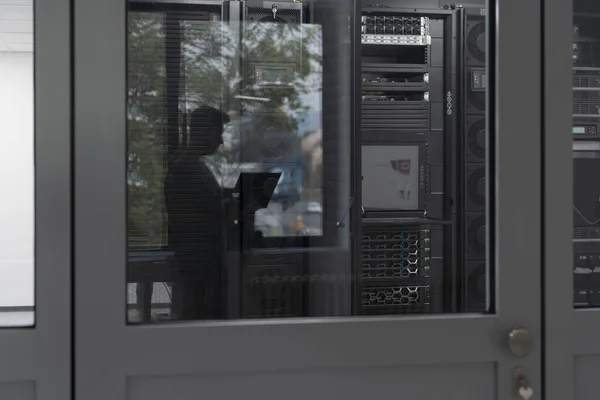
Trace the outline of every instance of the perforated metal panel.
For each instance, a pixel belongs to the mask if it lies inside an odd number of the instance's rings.
[[[374,231],[363,234],[362,247],[361,277],[369,279],[392,278],[405,279],[423,277],[429,277],[429,256],[430,250],[428,232],[410,231]]]
[[[364,313],[376,312],[384,308],[385,312],[396,313],[417,308],[421,311],[426,311],[421,308],[429,305],[430,275],[431,252],[430,243],[430,231],[426,229],[422,230],[406,227],[390,227],[377,229],[374,227],[363,232],[361,243],[361,262],[359,279],[362,283],[360,303]]]
[[[413,307],[429,305],[429,288],[426,286],[391,286],[387,287],[377,287],[363,288],[361,298],[363,307],[368,308],[385,306],[408,307]]]
[[[594,72],[580,72],[573,76],[573,88],[600,88],[600,76],[598,71]]]
[[[573,96],[573,112],[574,116],[589,116],[598,117],[600,114],[600,92],[594,91],[574,91]]]

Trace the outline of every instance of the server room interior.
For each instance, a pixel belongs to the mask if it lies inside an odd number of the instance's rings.
[[[573,127],[574,187],[573,208],[574,236],[573,240],[574,250],[574,308],[600,307],[600,186],[595,183],[600,175],[600,27],[600,3],[590,0],[574,0],[573,55]]]
[[[363,0],[360,12],[339,12],[341,1],[317,0],[310,3],[249,1],[235,2],[154,3],[129,1],[128,13],[128,198],[127,322],[132,324],[190,320],[378,315],[421,313],[485,312],[487,287],[485,254],[486,90],[485,14],[483,1],[457,7],[439,0]],[[226,74],[219,70],[217,80],[199,66],[223,59],[231,39],[237,43]],[[288,109],[293,102],[311,101],[311,112],[294,120]],[[162,127],[151,126],[135,113],[160,114]],[[207,37],[200,53],[190,51],[190,39]],[[222,83],[232,76],[242,77],[233,90]],[[165,71],[152,79],[138,71]],[[294,39],[286,49],[279,48],[282,39]],[[262,34],[275,35],[266,45]],[[148,128],[161,133],[149,139]],[[294,86],[302,86],[302,94],[294,93]]]

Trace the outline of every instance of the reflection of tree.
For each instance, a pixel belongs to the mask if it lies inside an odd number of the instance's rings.
[[[316,105],[307,103],[306,95],[321,92],[322,76],[321,32],[317,26],[289,24],[267,23],[252,23],[246,28],[243,40],[243,54],[248,76],[241,91],[250,96],[268,99],[268,103],[251,103],[247,105],[247,111],[252,112],[262,111],[266,108],[278,110],[277,117],[287,127],[293,127],[295,132],[298,128],[298,124],[303,121],[304,114],[311,110]],[[263,65],[274,67],[280,66],[291,68],[294,74],[288,82],[282,82],[284,85],[262,85],[249,77],[255,72],[255,68]]]
[[[128,139],[128,232],[131,237],[140,236],[147,244],[160,245],[162,230],[162,194],[163,162],[161,151],[166,122],[164,112],[165,85],[166,81],[164,59],[164,38],[162,18],[161,14],[145,13],[129,13],[128,20]]]
[[[322,75],[321,30],[316,26],[261,23],[246,26],[241,42],[237,31],[230,30],[226,23],[202,21],[181,21],[182,34],[181,87],[179,110],[181,114],[181,136],[185,145],[187,116],[196,108],[204,104],[227,111],[232,121],[224,135],[224,145],[208,162],[222,185],[233,185],[242,164],[241,153],[247,158],[249,147],[256,147],[253,140],[265,140],[259,135],[261,120],[257,113],[268,113],[271,125],[278,126],[281,131],[295,134],[289,145],[298,149],[298,161],[301,160],[301,136],[296,133],[309,112],[320,112],[320,104],[314,104],[316,99],[320,102]],[[129,184],[128,211],[128,235],[143,237],[146,244],[163,245],[163,203],[162,188],[166,165],[165,149],[166,135],[166,61],[165,44],[164,13],[150,13],[130,12],[128,19],[128,180]],[[251,64],[292,65],[294,73],[288,87],[260,86],[251,78]],[[268,104],[236,99],[237,94],[270,99]],[[253,139],[241,135],[243,131],[251,132]]]

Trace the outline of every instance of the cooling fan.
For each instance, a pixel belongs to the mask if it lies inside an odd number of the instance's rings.
[[[471,265],[468,266],[470,270],[467,279],[467,287],[468,301],[467,303],[468,311],[473,311],[475,307],[485,304],[486,296],[486,268],[484,264],[475,264],[475,266]]]
[[[485,156],[486,126],[484,118],[478,118],[474,123],[473,120],[467,120],[468,129],[467,134],[467,144],[469,151],[468,155],[469,161],[483,161]]]
[[[484,64],[486,60],[485,59],[486,40],[485,33],[486,33],[484,17],[478,17],[469,17],[469,21],[467,23],[467,28],[468,32],[467,37],[467,48],[468,52],[467,57],[467,62],[469,65],[478,64]]]
[[[485,205],[485,186],[486,182],[485,177],[485,169],[484,165],[479,167],[469,168],[468,174],[467,187],[467,191],[470,202],[469,207],[472,211],[475,205],[477,209],[482,209]]]
[[[485,216],[481,215],[471,219],[468,223],[467,234],[467,242],[470,249],[478,255],[482,257],[485,256],[485,243],[486,239],[485,222]]]

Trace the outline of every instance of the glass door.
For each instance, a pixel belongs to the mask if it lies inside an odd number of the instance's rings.
[[[542,52],[519,39],[541,40],[540,3],[509,1],[465,7],[430,1],[169,1],[107,1],[75,0],[75,130],[76,396],[88,399],[232,398],[241,395],[272,398],[362,398],[373,393],[424,398],[509,398],[541,392],[541,181],[541,83],[519,72],[522,63],[540,69]],[[527,85],[533,96],[522,96],[518,89]]]
[[[10,400],[70,399],[71,393],[71,194],[71,142],[70,5],[68,1],[49,1],[7,0],[0,2],[0,144],[0,184],[2,191],[0,202],[0,355],[0,398]]]
[[[597,205],[599,199],[596,185],[599,157],[598,125],[600,120],[599,84],[600,64],[597,53],[600,34],[597,25],[600,9],[595,2],[580,0],[554,2],[547,0],[545,5],[547,30],[544,39],[546,54],[544,62],[545,77],[545,182],[546,236],[545,240],[546,312],[548,392],[559,398],[590,399],[595,397],[599,387],[594,377],[600,366],[599,350],[594,333],[599,327],[598,277],[600,272],[599,226]],[[561,189],[557,189],[556,182],[560,182]]]

